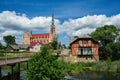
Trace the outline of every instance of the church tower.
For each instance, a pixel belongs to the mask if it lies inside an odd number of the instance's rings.
[[[28,44],[29,46],[30,42],[30,34],[28,32],[24,32],[22,38],[22,44]]]
[[[56,37],[55,29],[54,20],[54,14],[52,14],[52,20],[50,29],[50,33],[53,39],[57,38]]]

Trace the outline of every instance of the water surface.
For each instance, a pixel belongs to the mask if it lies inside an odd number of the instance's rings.
[[[65,80],[120,80],[120,73],[110,72],[84,72],[78,75],[71,76],[69,75],[65,77]]]

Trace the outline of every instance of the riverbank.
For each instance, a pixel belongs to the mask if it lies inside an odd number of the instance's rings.
[[[120,75],[119,77],[120,73],[112,72],[101,72],[97,71],[99,72],[95,71],[85,71],[77,75],[68,75],[64,77],[65,79],[66,80],[120,80]]]
[[[93,65],[92,68],[93,71],[102,71],[115,72],[120,72],[120,60],[116,60],[118,61],[101,61]]]
[[[120,73],[120,60],[114,61],[107,61],[109,60],[105,61],[96,62],[88,63],[90,62],[84,63],[85,62],[76,63],[72,64],[75,66],[73,66],[73,70],[71,70],[70,74],[75,75],[77,75],[85,71],[89,71],[100,72],[116,72]]]

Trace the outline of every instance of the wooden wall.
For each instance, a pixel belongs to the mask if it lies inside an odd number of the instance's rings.
[[[94,56],[98,56],[98,47],[99,49],[98,43],[93,42],[95,41],[89,40],[79,40],[77,41],[72,44],[71,45],[72,54],[73,56],[77,56],[78,48],[81,47],[92,47],[93,54]],[[82,42],[79,42],[80,41]],[[84,42],[85,41],[87,42]],[[90,42],[89,43],[89,41],[90,41]],[[87,44],[84,44],[85,43]]]

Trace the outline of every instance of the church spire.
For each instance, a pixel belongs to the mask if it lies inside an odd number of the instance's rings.
[[[53,39],[56,38],[55,28],[54,21],[54,10],[52,13],[52,17],[51,22],[52,20],[51,24],[50,33]]]
[[[54,27],[55,26],[54,23],[54,10],[52,13],[52,22],[51,26]]]

